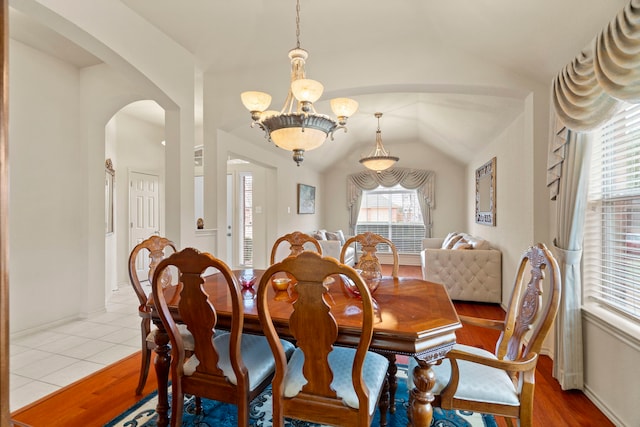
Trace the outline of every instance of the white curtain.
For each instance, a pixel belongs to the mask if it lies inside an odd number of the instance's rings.
[[[351,235],[355,235],[355,228],[361,204],[363,190],[373,190],[379,186],[388,187],[392,187],[399,184],[408,189],[416,189],[419,195],[418,199],[422,213],[425,229],[425,237],[431,237],[432,224],[431,213],[431,209],[435,208],[435,173],[432,171],[403,168],[391,168],[378,173],[368,170],[347,176],[347,205],[350,213],[349,224]]]
[[[640,0],[631,0],[627,5],[593,41],[591,45],[585,49],[557,75],[552,84],[552,102],[558,121],[552,118],[547,180],[552,199],[557,201],[558,225],[554,245],[562,276],[562,300],[556,323],[556,359],[554,363],[554,374],[563,389],[583,389],[583,349],[582,336],[580,259],[581,261],[590,151],[588,134],[605,124],[621,107],[621,101],[640,103]]]
[[[582,247],[587,200],[591,146],[589,134],[572,132],[568,130],[566,134],[565,154],[563,178],[559,183],[559,193],[557,199],[557,235],[553,243],[557,259],[561,268],[561,278],[563,285],[560,307],[556,323],[555,360],[553,373],[563,389],[582,389],[584,384],[583,367],[583,350],[581,304],[582,299],[581,272],[580,264],[582,256]]]

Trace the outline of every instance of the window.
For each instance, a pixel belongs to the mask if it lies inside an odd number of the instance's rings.
[[[585,223],[584,258],[584,287],[586,300],[594,300],[607,309],[615,311],[640,322],[640,105],[633,105],[618,113],[602,130],[594,141],[591,165],[588,202]]]
[[[252,193],[253,189],[252,182],[252,174],[249,172],[244,172],[239,175],[240,183],[240,243],[240,265],[248,267],[253,266],[253,208]]]
[[[360,234],[369,231],[380,235],[391,240],[396,246],[398,253],[415,254],[420,253],[422,241],[425,235],[425,228],[416,190],[405,189],[400,184],[393,187],[379,187],[373,190],[364,190],[362,196],[362,201],[356,226],[356,233]],[[383,245],[380,245],[379,252],[391,251]]]

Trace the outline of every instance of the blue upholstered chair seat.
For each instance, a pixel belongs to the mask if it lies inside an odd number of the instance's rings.
[[[331,386],[347,406],[357,409],[360,407],[351,379],[355,349],[336,346],[329,355],[328,360],[334,376]],[[369,390],[369,413],[372,414],[376,407],[377,400],[385,379],[389,362],[385,357],[373,352],[368,352],[365,359],[363,371],[363,379]],[[284,380],[284,396],[289,398],[298,394],[307,382],[302,372],[304,360],[304,354],[300,349],[296,349],[288,364],[287,373]]]
[[[186,351],[194,351],[194,339],[192,335],[184,324],[177,324],[178,330],[182,338],[184,347]],[[146,340],[147,342],[155,344],[155,336],[159,329],[155,328],[147,335]]]
[[[506,371],[463,360],[457,360],[460,373],[459,383],[455,398],[474,401],[514,406],[520,406],[518,393],[512,381]],[[445,359],[441,364],[432,367],[436,377],[436,383],[433,390],[433,395],[438,395],[448,383],[451,375],[451,365],[449,360]],[[465,345],[458,344],[453,347],[457,350],[491,359],[497,360],[495,355],[485,350]],[[413,369],[418,363],[412,358],[409,363],[408,386],[413,389]]]
[[[241,351],[242,359],[249,373],[249,387],[252,391],[268,377],[273,374],[275,367],[275,361],[267,340],[264,336],[246,334],[242,334],[241,345]],[[231,334],[226,332],[214,337],[213,341],[219,353],[219,360],[218,365],[230,382],[235,385],[238,383],[230,361],[229,352],[229,342]],[[188,376],[192,375],[200,362],[195,355],[187,360],[184,365],[184,373]],[[281,340],[282,346],[288,358],[294,351],[294,345],[287,341]]]

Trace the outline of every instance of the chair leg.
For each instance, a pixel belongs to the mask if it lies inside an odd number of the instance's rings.
[[[150,365],[151,355],[151,351],[146,345],[146,340],[143,344],[141,355],[141,365],[138,385],[136,389],[136,395],[142,394],[148,375]]]
[[[385,355],[389,361],[387,380],[389,385],[389,397],[390,405],[389,410],[391,414],[394,414],[396,409],[395,401],[395,397],[397,388],[397,380],[396,373],[397,375],[396,354],[385,354]]]
[[[389,386],[388,375],[384,381],[381,395],[378,403],[378,407],[380,415],[380,427],[384,427],[388,424],[386,419],[389,406]]]

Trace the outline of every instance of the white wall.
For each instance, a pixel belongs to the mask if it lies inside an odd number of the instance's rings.
[[[519,116],[485,149],[478,153],[467,168],[467,220],[469,233],[488,239],[491,244],[502,252],[502,299],[504,305],[510,296],[517,266],[521,253],[534,243],[533,238],[533,196],[531,191],[533,180],[532,144],[526,144],[527,139],[524,130],[524,113]],[[496,227],[475,223],[475,170],[496,156]]]
[[[444,237],[449,231],[463,231],[466,226],[465,212],[466,200],[466,194],[465,165],[420,142],[393,142],[392,136],[387,136],[384,143],[387,149],[400,158],[395,166],[402,167],[430,170],[435,173],[435,207],[432,211],[433,225],[433,237]],[[354,147],[350,154],[323,174],[323,186],[320,192],[321,206],[325,220],[321,227],[330,230],[342,229],[347,235],[349,232],[349,216],[347,208],[347,176],[366,169],[358,163],[362,151],[360,147]]]
[[[323,222],[323,209],[318,195],[322,193],[321,175],[309,168],[297,167],[290,158],[284,159],[274,150],[280,150],[265,141],[264,148],[221,131],[217,132],[216,150],[205,149],[205,161],[205,179],[211,179],[211,175],[207,175],[208,167],[212,168],[217,184],[215,193],[217,197],[216,204],[217,230],[226,230],[226,174],[227,168],[226,163],[228,156],[243,158],[265,168],[265,191],[267,195],[263,208],[264,222],[266,229],[266,242],[274,242],[281,235],[297,230],[302,231],[309,231],[317,229]],[[311,185],[316,187],[316,214],[297,215],[297,183]],[[230,262],[226,257],[226,241],[222,238],[218,238],[218,250],[220,255],[226,262]]]
[[[583,331],[584,353],[585,383],[585,393],[617,426],[636,427],[640,418],[640,388],[637,381],[640,362],[640,330],[638,326],[610,315],[603,320],[599,317],[602,313],[596,314],[583,310]],[[626,332],[618,328],[623,325],[627,328]]]
[[[113,226],[114,228],[112,233],[107,233],[105,237],[105,300],[108,300],[111,292],[118,289],[119,285],[117,258],[118,243],[119,237],[117,231],[117,227],[119,223],[117,216],[117,212],[119,205],[117,198],[119,192],[112,188],[113,194]],[[111,120],[105,127],[105,159],[111,159],[112,163],[118,164],[116,145],[116,130],[115,121]],[[117,182],[114,175],[114,187]]]
[[[125,113],[117,113],[111,121],[115,129],[115,135],[117,162],[113,162],[116,173],[116,180],[115,184],[117,208],[116,213],[116,233],[118,237],[118,243],[116,259],[118,278],[118,284],[122,286],[129,286],[127,259],[132,248],[129,238],[129,172],[136,172],[148,173],[158,175],[160,179],[159,198],[159,214],[160,234],[174,240],[176,237],[166,235],[165,228],[164,208],[165,204],[164,183],[165,148],[160,142],[164,139],[164,128],[133,118]]]
[[[11,164],[10,173],[9,225],[10,275],[11,333],[62,319],[78,312],[81,301],[81,289],[87,276],[87,255],[83,239],[85,234],[87,198],[82,186],[87,161],[82,157],[81,140],[77,123],[80,119],[79,98],[80,94],[79,73],[76,68],[12,40],[10,44],[10,92],[9,139]],[[105,171],[103,163],[97,167]]]

